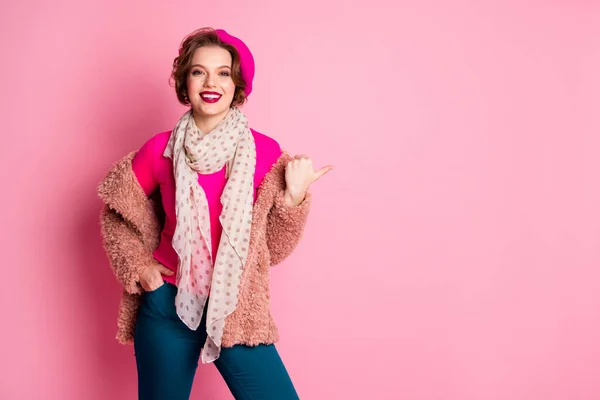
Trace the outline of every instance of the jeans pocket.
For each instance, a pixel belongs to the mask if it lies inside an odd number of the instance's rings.
[[[176,287],[173,285],[164,281],[162,285],[156,289],[151,291],[147,291],[143,293],[141,307],[145,313],[152,315],[156,318],[178,319],[179,318],[176,313],[175,305]]]
[[[163,280],[163,281],[162,285],[155,289],[151,291],[146,291],[143,293],[150,295],[150,294],[154,294],[158,292],[166,286],[166,281]]]

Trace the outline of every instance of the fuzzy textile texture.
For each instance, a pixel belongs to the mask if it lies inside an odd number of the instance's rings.
[[[238,304],[236,310],[226,318],[222,346],[229,347],[239,344],[254,346],[260,344],[272,344],[278,340],[278,331],[270,312],[269,279],[269,268],[280,263],[293,252],[302,236],[311,204],[311,194],[307,193],[305,200],[299,206],[291,207],[284,202],[285,180],[285,167],[292,158],[285,151],[261,182],[253,211],[248,258],[243,270]],[[138,182],[130,164],[136,152],[132,152],[114,165],[98,187],[98,194],[104,203],[100,218],[102,241],[111,267],[117,279],[123,287],[117,322],[117,340],[121,343],[132,343],[142,289],[138,283],[139,276],[153,261],[152,253],[158,245],[162,225],[161,218],[162,211],[160,202],[147,197]]]

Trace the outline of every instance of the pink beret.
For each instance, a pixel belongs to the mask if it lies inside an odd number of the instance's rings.
[[[246,84],[245,91],[246,96],[249,96],[252,90],[252,83],[255,72],[255,65],[253,56],[246,44],[239,39],[229,34],[225,30],[217,29],[215,31],[222,42],[231,45],[237,49],[240,57],[240,68],[242,77]]]

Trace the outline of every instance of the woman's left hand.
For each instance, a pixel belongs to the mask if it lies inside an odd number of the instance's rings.
[[[325,166],[317,171],[314,170],[311,159],[305,155],[296,155],[293,160],[289,161],[286,167],[285,176],[286,183],[285,198],[286,203],[291,206],[298,206],[304,199],[308,189],[311,184],[333,169],[332,165]]]

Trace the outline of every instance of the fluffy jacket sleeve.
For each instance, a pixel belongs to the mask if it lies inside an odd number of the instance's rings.
[[[151,263],[155,262],[152,254],[158,243],[160,228],[160,222],[155,211],[155,203],[147,197],[136,178],[132,168],[133,152],[115,164],[99,186],[98,193],[105,203],[101,211],[100,222],[102,242],[111,267],[117,279],[128,293],[140,293],[141,289],[137,284],[140,275]]]
[[[154,260],[152,256],[152,252],[144,245],[140,236],[119,214],[105,205],[102,210],[101,215],[101,232],[103,240],[103,245],[109,260],[110,266],[117,279],[128,293],[134,294],[141,293],[141,289],[137,284],[140,275]]]
[[[302,236],[307,220],[311,205],[312,195],[308,192],[302,203],[296,206],[291,206],[287,205],[284,198],[285,188],[285,168],[287,164],[292,158],[288,153],[284,152],[269,175],[268,179],[272,179],[274,185],[268,185],[275,188],[273,204],[267,216],[267,221],[266,238],[271,260],[271,266],[279,264],[289,256],[297,246]]]

